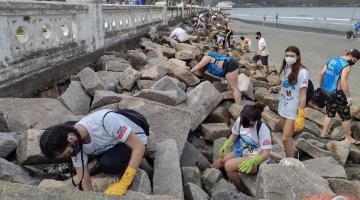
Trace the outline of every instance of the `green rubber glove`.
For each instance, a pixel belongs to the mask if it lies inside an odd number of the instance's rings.
[[[219,157],[222,159],[226,156],[227,150],[227,148],[231,147],[233,145],[233,141],[229,139],[227,139],[224,143],[222,147],[220,149],[218,153]]]
[[[241,163],[240,163],[238,167],[240,172],[244,173],[248,173],[247,174],[251,172],[254,167],[259,165],[263,162],[262,158],[258,155],[257,155],[253,157]]]

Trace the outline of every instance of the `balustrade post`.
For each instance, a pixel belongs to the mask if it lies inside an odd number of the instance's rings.
[[[184,20],[185,16],[185,4],[184,0],[182,0],[182,4],[181,11],[182,17]]]
[[[165,0],[165,3],[163,7],[163,25],[168,25],[168,2],[169,1]]]

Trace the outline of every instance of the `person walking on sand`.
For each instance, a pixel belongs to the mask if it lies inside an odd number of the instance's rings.
[[[261,33],[260,32],[256,32],[255,34],[258,41],[258,50],[256,54],[252,59],[254,63],[254,68],[257,68],[257,64],[258,60],[261,60],[262,65],[265,67],[267,72],[269,72],[268,58],[269,56],[269,49],[265,40],[265,38],[263,38]]]
[[[354,27],[355,33],[354,38],[358,38],[358,33],[360,29],[360,21],[358,21],[355,25],[354,23]]]
[[[263,18],[263,26],[265,26],[266,19],[266,15],[264,15]]]
[[[285,51],[285,55],[280,73],[282,76],[282,80],[280,88],[278,112],[281,117],[282,131],[283,129],[282,137],[282,141],[284,145],[285,153],[287,157],[294,157],[294,151],[292,141],[292,136],[294,132],[301,132],[304,127],[305,110],[307,89],[309,80],[309,71],[302,65],[300,51],[297,47],[293,46],[289,46]],[[269,89],[273,91],[273,88]]]
[[[360,52],[356,49],[352,49],[348,51],[347,50],[345,55],[341,57],[337,56],[332,58],[326,62],[322,69],[320,73],[320,86],[323,91],[325,98],[326,116],[324,120],[321,136],[325,138],[329,137],[329,132],[332,125],[333,119],[337,112],[342,120],[342,126],[344,133],[345,137],[345,141],[353,144],[360,145],[360,141],[355,140],[351,135],[351,121],[352,117],[350,113],[350,108],[352,104],[352,99],[350,94],[349,87],[347,81],[350,72],[351,66],[355,64],[360,58]]]
[[[277,27],[279,15],[280,14],[276,13],[275,22],[275,27]]]
[[[264,105],[257,103],[254,105],[245,105],[236,121],[232,129],[232,133],[220,149],[218,153],[220,159],[215,161],[210,167],[220,169],[225,168],[226,173],[232,183],[239,189],[241,188],[240,178],[238,173],[255,174],[258,172],[259,166],[263,163],[269,163],[270,152],[272,148],[272,144],[270,130],[266,124],[261,119],[261,114],[264,109]],[[227,154],[227,149],[233,146],[234,148],[232,153]]]

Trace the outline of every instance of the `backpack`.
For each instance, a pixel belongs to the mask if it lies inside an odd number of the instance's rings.
[[[221,55],[214,52],[209,52],[207,55],[215,59],[215,62],[213,63],[208,63],[207,66],[208,71],[213,75],[220,77],[224,77],[225,75],[225,69],[224,67],[220,68],[216,66],[216,63],[219,61],[224,61],[229,62],[231,59],[232,58],[227,55]]]
[[[120,109],[117,111],[109,111],[103,116],[102,123],[103,127],[105,130],[106,131],[104,124],[104,119],[108,113],[114,112],[115,113],[122,115],[127,118],[131,121],[133,122],[144,130],[146,136],[148,136],[150,135],[149,131],[149,127],[150,127],[146,119],[143,115],[138,112],[134,110],[128,109]]]
[[[314,94],[314,87],[312,82],[309,78],[308,84],[306,96],[306,104],[310,102],[313,98]]]

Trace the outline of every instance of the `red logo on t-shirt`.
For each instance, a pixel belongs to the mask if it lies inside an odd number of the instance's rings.
[[[120,141],[126,131],[127,129],[126,125],[125,127],[124,125],[120,130],[118,134],[118,138]]]
[[[263,141],[262,145],[270,145],[271,144],[271,140],[267,140]]]

